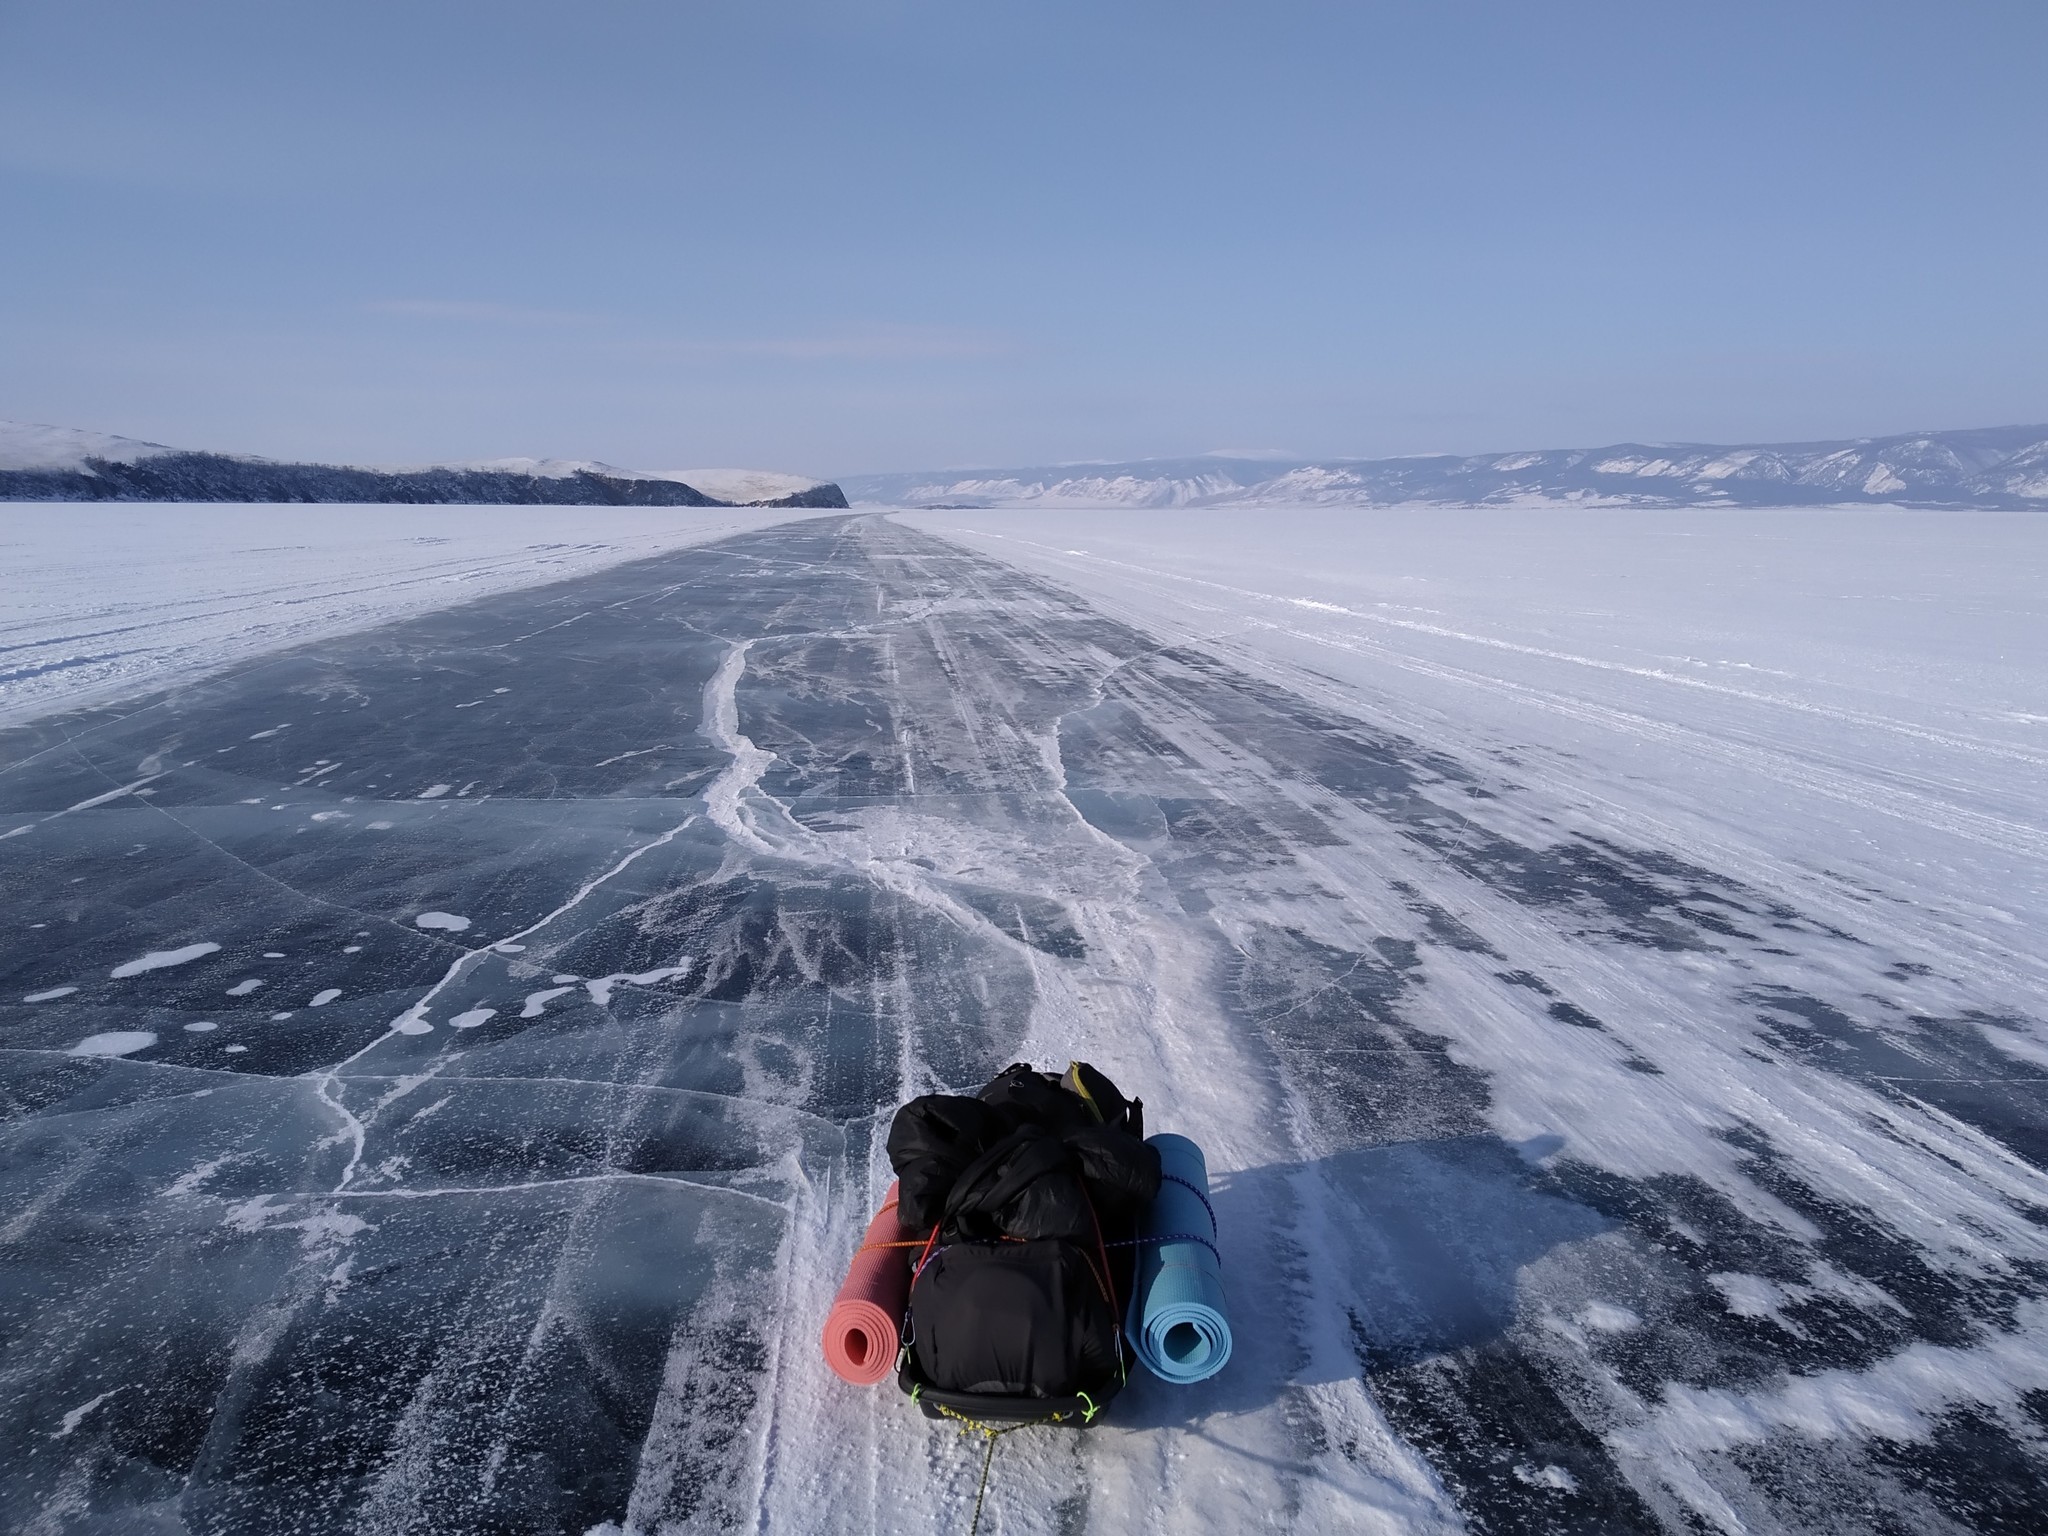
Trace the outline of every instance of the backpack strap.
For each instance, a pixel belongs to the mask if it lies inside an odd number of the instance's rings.
[[[1128,1100],[1108,1077],[1087,1062],[1071,1061],[1060,1084],[1081,1098],[1096,1123],[1129,1129],[1142,1138],[1142,1101]]]

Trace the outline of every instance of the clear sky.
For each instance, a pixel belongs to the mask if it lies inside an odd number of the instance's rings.
[[[0,415],[241,451],[383,462],[536,453],[650,468],[752,463],[821,473],[1271,449],[1318,455],[1467,451],[1649,439],[1783,439],[2048,420],[2048,2],[2031,0],[1119,0],[0,0]]]

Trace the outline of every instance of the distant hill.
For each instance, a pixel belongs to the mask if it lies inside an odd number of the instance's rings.
[[[0,500],[355,503],[432,503],[845,508],[848,501],[837,485],[797,475],[749,470],[631,471],[592,461],[521,459],[393,467],[298,463],[191,450],[66,428],[0,421]]]
[[[1870,503],[1991,508],[2048,508],[2048,426],[2015,426],[1839,441],[1747,445],[1633,444],[1468,456],[1305,460],[1214,456],[1012,469],[922,472],[850,477],[840,482],[857,503],[920,506],[1032,506],[1485,505],[1723,506]]]

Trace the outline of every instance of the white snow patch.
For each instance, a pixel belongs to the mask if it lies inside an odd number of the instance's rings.
[[[150,952],[137,959],[122,963],[111,970],[110,976],[117,979],[126,978],[156,970],[181,965],[219,951],[222,945],[214,942],[200,942],[172,950]]]
[[[393,1021],[390,1027],[393,1032],[408,1035],[420,1035],[431,1032],[434,1026],[424,1018],[427,1004],[423,1002],[415,1005]]]
[[[316,1007],[323,1007],[337,999],[342,995],[342,989],[334,988],[320,990],[311,998],[309,1006]]]
[[[125,1056],[148,1048],[157,1044],[158,1036],[153,1031],[113,1031],[94,1034],[81,1040],[71,1047],[69,1054],[76,1056]]]
[[[228,1153],[204,1160],[182,1174],[164,1189],[164,1195],[171,1197],[183,1197],[197,1192],[203,1184],[223,1167],[246,1156],[241,1153]]]
[[[1835,1369],[1790,1377],[1777,1386],[1746,1392],[1668,1384],[1662,1405],[1646,1425],[1616,1432],[1617,1442],[1635,1450],[1657,1446],[1690,1455],[1722,1451],[1789,1431],[1809,1439],[1875,1438],[1905,1442],[1925,1442],[1938,1418],[1954,1405],[1965,1404],[2016,1414],[2023,1399],[2048,1389],[2048,1307],[2037,1301],[2022,1304],[2015,1314],[2016,1331],[1992,1333],[1980,1343],[1959,1347],[1915,1343],[1860,1372]]]
[[[262,979],[248,977],[226,990],[226,995],[233,997],[249,996],[266,984]]]
[[[456,1015],[449,1020],[451,1027],[459,1029],[472,1029],[480,1026],[496,1015],[497,1010],[489,1007],[477,1007]]]
[[[54,1000],[77,992],[79,988],[73,984],[52,988],[26,995],[21,1000],[25,1003],[39,1003]]]
[[[117,1386],[99,1394],[78,1407],[68,1411],[63,1415],[60,1427],[54,1436],[59,1439],[67,1437],[76,1430],[86,1417],[123,1388]]]
[[[230,1207],[222,1219],[222,1224],[246,1234],[275,1230],[301,1232],[302,1247],[309,1249],[332,1249],[370,1228],[370,1222],[349,1212],[322,1206],[294,1219],[284,1219],[295,1215],[299,1208],[295,1197],[285,1197],[280,1204],[272,1204],[273,1195],[263,1194]]]
[[[1762,1276],[1724,1272],[1707,1275],[1707,1279],[1721,1294],[1729,1311],[1736,1316],[1755,1318],[1774,1318],[1789,1298],[1784,1288]]]
[[[415,927],[427,930],[443,930],[453,932],[463,932],[471,926],[471,920],[463,916],[437,911],[428,911],[417,915],[414,920]]]
[[[573,986],[555,986],[527,994],[519,1017],[527,1019],[541,1017],[547,1003],[574,990]]]
[[[185,1032],[202,1033],[214,1031],[219,1027],[216,1021],[196,1021],[181,1026]]]
[[[77,802],[59,811],[41,817],[39,821],[49,821],[75,812],[94,808],[131,794],[141,795],[145,786],[164,775],[156,773]],[[30,829],[23,827],[7,834],[11,836]]]
[[[644,987],[688,974],[692,962],[686,959],[680,965],[655,969],[640,973],[614,973],[605,977],[586,980],[584,984],[593,1002],[600,1008],[609,1007],[613,988],[621,983]]]
[[[434,784],[423,790],[414,798],[421,800],[430,800],[439,798],[448,794],[453,787],[451,783],[442,782]]]
[[[1588,1303],[1579,1313],[1579,1321],[1587,1328],[1597,1332],[1624,1332],[1640,1326],[1642,1318],[1634,1311],[1626,1307],[1595,1300]]]

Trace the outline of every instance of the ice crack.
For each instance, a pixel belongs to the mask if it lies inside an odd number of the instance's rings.
[[[773,854],[775,850],[756,832],[742,809],[743,796],[755,786],[777,754],[761,748],[739,731],[737,685],[745,669],[747,656],[755,640],[735,641],[705,686],[704,735],[731,756],[731,762],[705,792],[706,816],[734,839],[758,852]]]

